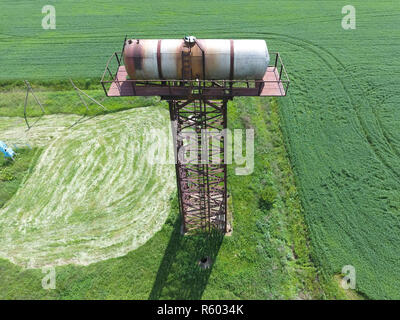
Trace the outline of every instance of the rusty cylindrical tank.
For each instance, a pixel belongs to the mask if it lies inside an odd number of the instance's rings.
[[[176,80],[183,79],[182,70],[182,51],[189,53],[187,58],[191,66],[191,79],[203,79],[205,74],[205,80],[254,80],[262,79],[269,63],[269,54],[265,40],[238,40],[208,39],[196,40],[198,45],[194,43],[190,44],[183,39],[165,39],[161,40],[145,39],[130,39],[126,41],[123,54],[125,67],[130,78],[134,80],[157,80],[161,79],[170,80]],[[205,69],[203,73],[203,59],[201,47],[204,51],[204,61]]]

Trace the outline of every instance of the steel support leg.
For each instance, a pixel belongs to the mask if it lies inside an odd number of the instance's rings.
[[[184,233],[192,233],[199,230],[210,232],[214,228],[226,233],[227,227],[227,204],[225,146],[227,122],[227,100],[212,101],[203,99],[190,99],[186,100],[169,100],[170,115],[172,123],[175,152],[177,182],[180,212],[182,216]]]

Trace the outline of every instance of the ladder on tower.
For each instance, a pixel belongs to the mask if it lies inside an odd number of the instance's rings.
[[[191,47],[189,46],[184,46],[182,52],[182,80],[190,80],[192,79],[192,75],[191,56]]]

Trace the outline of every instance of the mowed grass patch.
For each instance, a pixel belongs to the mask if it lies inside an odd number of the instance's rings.
[[[169,199],[175,188],[173,164],[150,165],[147,150],[158,141],[148,140],[147,135],[151,129],[169,128],[169,116],[165,109],[157,107],[148,107],[93,117],[89,117],[73,126],[65,126],[66,121],[80,120],[80,116],[45,116],[27,132],[21,119],[16,127],[8,127],[1,132],[5,140],[11,144],[21,145],[28,140],[32,147],[40,146],[43,151],[30,175],[21,186],[16,194],[0,211],[0,223],[4,237],[0,238],[1,246],[0,255],[24,267],[40,267],[46,265],[81,264],[85,265],[99,261],[123,255],[145,243],[163,224],[169,213]],[[15,123],[16,118],[0,119],[1,123]]]

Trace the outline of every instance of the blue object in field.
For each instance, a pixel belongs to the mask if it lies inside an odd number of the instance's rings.
[[[4,143],[5,142],[0,141],[0,150],[4,155],[6,158],[10,158],[13,159],[15,155],[15,152]]]

